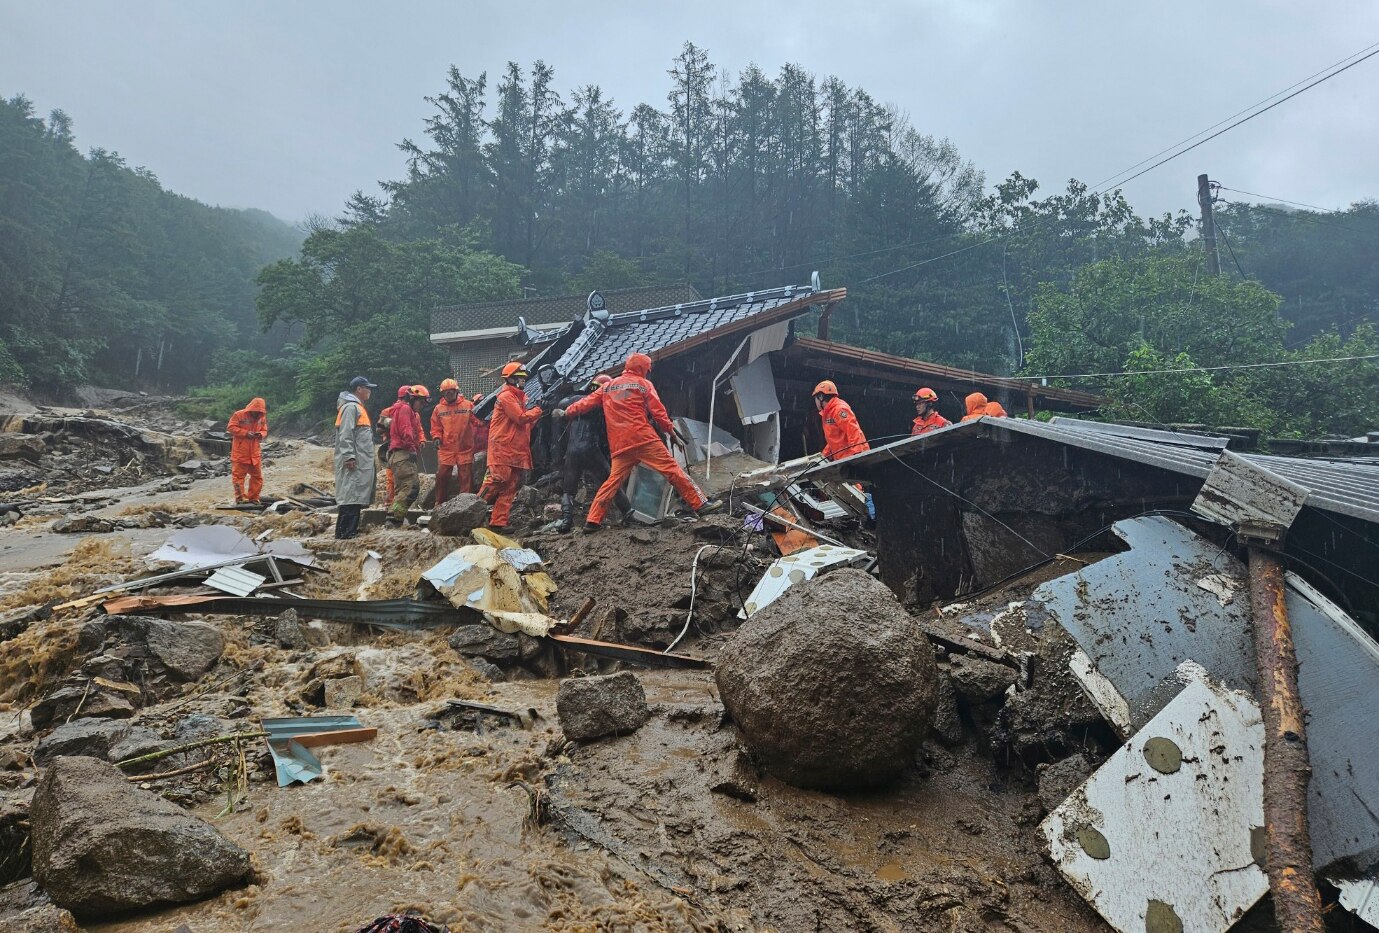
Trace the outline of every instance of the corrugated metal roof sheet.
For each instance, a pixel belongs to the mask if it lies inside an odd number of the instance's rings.
[[[582,316],[587,309],[587,293],[582,294],[476,303],[436,308],[431,312],[431,334],[436,335],[499,328],[511,328],[515,333],[519,316],[524,317],[529,326],[536,327],[567,323]],[[607,290],[602,292],[610,312],[630,311],[701,300],[698,292],[688,283]]]
[[[1032,436],[1205,479],[1219,455],[1216,451],[1186,445],[1201,443],[1201,436],[1160,432],[1165,438],[1154,440],[1012,418],[985,418],[955,425],[873,449],[838,462],[825,464],[803,475],[828,472],[844,464],[864,464],[890,457],[899,458],[963,439],[990,438],[997,441],[1015,435]],[[1379,524],[1379,467],[1364,464],[1251,454],[1242,457],[1307,488],[1309,506]]]

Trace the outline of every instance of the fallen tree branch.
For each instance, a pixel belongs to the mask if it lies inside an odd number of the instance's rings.
[[[187,767],[166,772],[142,775],[127,775],[126,780],[132,783],[151,782],[182,776],[209,768],[214,764],[214,760],[209,758],[203,761]]]
[[[219,744],[247,739],[268,738],[268,732],[259,731],[229,734],[195,741],[171,748],[115,763],[115,767],[122,768],[135,764],[158,760],[180,753],[215,744]]]

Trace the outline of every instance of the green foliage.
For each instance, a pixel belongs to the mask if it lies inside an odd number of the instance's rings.
[[[302,240],[297,232],[263,212],[215,209],[164,190],[150,171],[130,168],[117,154],[95,148],[84,158],[73,145],[70,119],[58,110],[46,120],[35,116],[31,102],[19,96],[0,101],[0,341],[8,350],[0,356],[0,378],[57,393],[93,378],[174,391],[203,378],[207,362],[218,349],[233,345],[275,350],[282,335],[259,333],[253,302],[255,274],[263,263],[291,254]]]
[[[436,384],[446,373],[445,354],[428,340],[430,309],[446,304],[511,298],[519,294],[519,267],[476,247],[474,235],[454,227],[443,228],[433,236],[403,241],[389,240],[376,227],[357,224],[339,228],[319,228],[306,239],[299,258],[282,260],[265,268],[260,275],[259,311],[265,326],[286,324],[302,329],[303,339],[288,362],[231,356],[218,359],[212,375],[222,381],[205,391],[210,396],[265,397],[281,417],[318,417],[333,410],[335,397],[353,375],[364,374],[388,391],[402,384]]]
[[[1132,261],[1108,260],[1082,267],[1066,289],[1044,284],[1038,291],[1030,321],[1032,344],[1026,363],[1030,374],[1094,374],[1056,381],[1104,390],[1111,406],[1103,413],[1114,419],[1255,427],[1275,436],[1308,436],[1327,433],[1356,434],[1379,421],[1379,361],[1252,367],[1259,363],[1283,363],[1379,353],[1379,340],[1372,325],[1361,326],[1346,341],[1334,333],[1322,334],[1300,350],[1288,350],[1283,342],[1289,325],[1279,317],[1280,298],[1257,283],[1204,275],[1192,255],[1152,255]],[[1093,375],[1117,372],[1132,374],[1120,378]],[[1250,364],[1252,368],[1210,370]]]

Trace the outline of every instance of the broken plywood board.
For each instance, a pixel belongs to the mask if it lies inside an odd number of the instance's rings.
[[[1189,659],[1206,669],[1214,681],[1254,694],[1254,649],[1243,567],[1231,556],[1164,517],[1151,517],[1116,523],[1115,530],[1133,549],[1042,585],[1033,595],[1080,645],[1071,665],[1092,702],[1124,736],[1142,727],[1183,688],[1176,668]],[[1299,693],[1308,713],[1309,749],[1313,772],[1309,788],[1309,821],[1315,866],[1321,868],[1347,857],[1372,865],[1379,845],[1379,783],[1379,719],[1371,714],[1379,705],[1379,646],[1341,610],[1291,573],[1286,597],[1299,661]]]
[[[1055,865],[1069,882],[1117,931],[1180,930],[1220,933],[1230,928],[1268,889],[1268,879],[1255,860],[1256,838],[1262,839],[1263,726],[1257,706],[1247,695],[1210,684],[1198,673],[1170,703],[1040,824]]]

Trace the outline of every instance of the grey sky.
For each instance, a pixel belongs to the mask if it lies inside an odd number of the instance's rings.
[[[619,2],[329,2],[0,0],[0,95],[27,94],[43,113],[60,106],[74,118],[79,145],[111,148],[154,171],[168,188],[214,204],[261,207],[293,222],[313,213],[335,215],[350,192],[402,174],[398,140],[420,137],[429,106],[421,99],[442,89],[447,66],[495,78],[509,59],[525,64],[539,58],[554,66],[562,93],[585,82],[599,84],[625,111],[641,101],[664,107],[669,62],[686,38],[707,48],[714,62],[734,73],[752,61],[770,73],[793,61],[821,76],[832,73],[907,111],[920,131],[950,138],[994,183],[1016,169],[1053,191],[1074,175],[1091,185],[1379,39],[1379,5],[1368,0],[1325,2],[1092,2],[1072,0],[876,0],[852,5],[803,0],[787,3],[711,0],[675,4]],[[1228,186],[1332,208],[1379,194],[1379,61],[1379,56],[1127,186],[1126,195],[1142,214],[1194,207],[1195,176],[1204,170]]]

